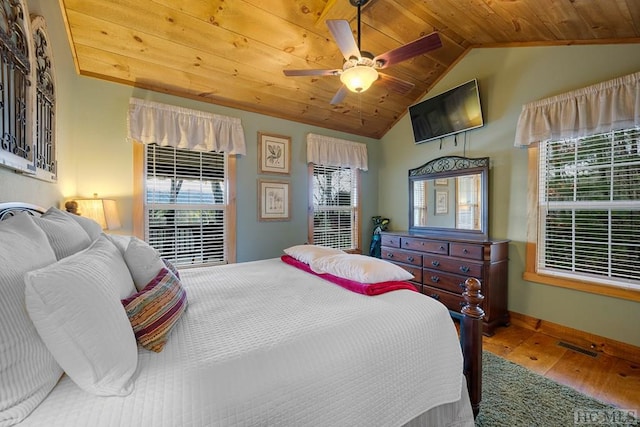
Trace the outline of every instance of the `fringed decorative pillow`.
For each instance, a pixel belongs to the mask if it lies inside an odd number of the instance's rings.
[[[121,301],[126,311],[133,329],[137,342],[145,348],[155,352],[160,352],[166,343],[171,330],[187,307],[187,295],[178,278],[166,268],[162,268],[155,278],[150,281],[142,290]]]
[[[168,270],[169,270],[178,278],[180,278],[180,275],[178,270],[173,263],[169,260],[165,258],[161,258],[162,261]]]

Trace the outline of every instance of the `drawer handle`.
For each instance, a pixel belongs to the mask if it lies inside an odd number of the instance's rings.
[[[410,256],[406,259],[410,262],[413,262],[414,260],[415,259],[411,256]]]
[[[465,248],[464,247],[462,252],[465,254],[467,254],[470,252]]]
[[[431,281],[435,283],[438,283],[440,280],[441,279],[437,276],[431,276]]]
[[[433,293],[432,294],[428,295],[432,298],[436,300],[439,300],[440,299],[440,295]]]
[[[439,250],[444,251],[445,249],[445,247],[444,246],[440,246],[439,249]]]
[[[465,302],[461,301],[460,303],[459,301],[459,306],[462,307],[463,307],[467,304]]]
[[[393,253],[388,253],[387,257],[389,258],[393,258]]]
[[[470,271],[470,267],[466,266],[460,266],[460,271],[464,273],[468,273]]]
[[[440,262],[438,260],[434,260],[431,262],[432,266],[436,267],[440,266]]]
[[[462,290],[466,290],[466,286],[464,282],[462,282],[458,284],[459,288]]]

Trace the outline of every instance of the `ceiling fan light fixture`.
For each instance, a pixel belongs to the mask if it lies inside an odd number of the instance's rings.
[[[345,69],[339,77],[342,82],[350,91],[358,93],[366,91],[378,78],[378,71],[369,66],[357,65],[350,68]]]

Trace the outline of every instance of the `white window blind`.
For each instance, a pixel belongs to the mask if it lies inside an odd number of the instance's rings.
[[[456,229],[478,230],[481,226],[481,209],[482,211],[481,200],[477,197],[482,193],[481,186],[481,176],[479,174],[457,177],[455,181],[456,182],[457,202]]]
[[[640,256],[640,129],[616,131],[581,138],[544,142],[540,144],[539,224],[538,271],[548,274],[640,290],[640,270],[636,267]]]
[[[179,266],[226,263],[227,259],[225,252],[227,165],[227,155],[223,153],[191,151],[153,145],[145,145],[146,156],[145,205],[145,239],[164,256]]]
[[[431,205],[427,203],[426,197],[428,190],[428,181],[425,180],[421,181],[415,181],[413,189],[413,213],[414,223],[418,225],[426,225],[428,220],[428,207]]]
[[[323,166],[313,164],[313,243],[340,249],[357,249],[357,232],[358,228],[357,219],[358,200],[357,187],[357,170],[335,166]]]

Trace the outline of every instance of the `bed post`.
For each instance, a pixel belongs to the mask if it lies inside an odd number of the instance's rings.
[[[464,363],[463,370],[465,375],[474,417],[478,414],[480,407],[482,384],[482,331],[483,327],[482,322],[484,312],[480,305],[485,297],[481,293],[481,283],[475,278],[468,278],[465,282],[466,288],[463,294],[465,304],[461,311],[462,315],[461,325],[462,347],[464,358]]]

